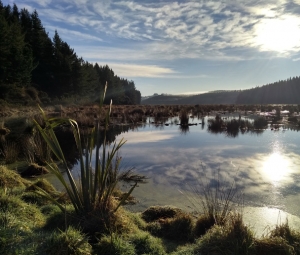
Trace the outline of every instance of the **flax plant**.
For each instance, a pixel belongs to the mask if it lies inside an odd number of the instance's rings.
[[[77,214],[87,214],[97,209],[104,210],[108,209],[111,201],[113,192],[118,182],[122,179],[133,184],[130,189],[118,204],[114,208],[115,212],[124,202],[132,192],[138,183],[144,182],[144,177],[134,174],[130,170],[119,175],[119,170],[121,158],[118,155],[119,149],[127,142],[122,139],[117,143],[115,142],[110,150],[107,149],[106,140],[106,133],[108,128],[112,102],[109,107],[106,113],[105,122],[104,142],[101,149],[100,140],[100,121],[98,120],[96,125],[92,130],[88,140],[86,149],[82,149],[82,139],[80,135],[80,130],[76,121],[68,118],[48,118],[42,109],[40,109],[44,118],[45,124],[44,129],[35,120],[35,123],[42,136],[47,143],[49,147],[56,157],[62,164],[67,175],[67,181],[64,177],[57,164],[53,162],[48,163],[50,170],[54,173],[66,190],[74,207]],[[78,184],[75,180],[69,168],[63,152],[54,131],[56,127],[63,124],[70,126],[72,130],[79,153],[79,160],[81,177]],[[100,100],[100,113],[103,106],[107,85],[106,83],[103,95]],[[92,159],[94,146],[96,148],[95,163],[92,167]],[[55,203],[64,211],[64,206],[50,197],[47,197],[51,200]],[[46,197],[46,193],[41,190],[40,190]]]

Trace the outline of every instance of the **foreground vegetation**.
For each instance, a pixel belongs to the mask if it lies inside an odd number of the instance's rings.
[[[0,166],[0,254],[47,254],[51,255],[68,254],[150,254],[240,254],[300,254],[300,234],[290,228],[287,223],[277,226],[269,232],[267,236],[257,238],[249,227],[244,224],[241,215],[230,210],[225,219],[219,222],[213,222],[206,216],[209,214],[189,214],[180,209],[169,206],[159,207],[153,206],[140,213],[133,213],[121,207],[118,211],[110,211],[110,217],[104,218],[100,215],[90,214],[85,218],[80,217],[76,212],[67,195],[57,191],[46,181],[42,179],[31,181],[21,178],[16,172]],[[65,212],[61,211],[59,207],[36,193],[41,188],[62,204],[64,204]],[[116,204],[119,198],[116,192],[111,203]]]

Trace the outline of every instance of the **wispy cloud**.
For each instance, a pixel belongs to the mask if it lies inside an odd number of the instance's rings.
[[[122,77],[145,77],[149,78],[158,77],[164,77],[167,75],[176,73],[175,71],[169,68],[162,67],[153,65],[144,65],[128,64],[108,63],[102,63],[103,65],[108,64],[109,67],[116,71],[117,74]],[[97,63],[100,64],[101,66],[101,63]]]
[[[276,51],[276,47],[271,47],[263,36],[264,24],[270,20],[275,19],[294,21],[286,24],[293,24],[293,33],[300,34],[299,25],[300,2],[296,0],[292,2],[285,0],[274,0],[258,1],[254,0],[244,1],[231,0],[227,1],[186,1],[182,2],[168,1],[161,2],[137,1],[125,1],[65,0],[58,2],[47,0],[40,1],[34,0],[26,0],[27,4],[31,3],[39,6],[38,12],[45,20],[57,23],[58,29],[66,33],[67,30],[59,29],[67,24],[71,30],[69,34],[73,38],[85,36],[89,40],[99,42],[99,38],[105,38],[105,42],[119,41],[118,45],[110,46],[120,53],[120,48],[124,48],[122,44],[130,42],[138,46],[135,50],[139,52],[140,59],[160,59],[193,58],[239,61],[245,59],[245,55],[240,53],[254,50],[258,52]],[[281,52],[281,56],[289,56],[299,50],[300,42],[296,41],[289,45],[288,49]],[[128,58],[131,53],[125,50],[122,55],[115,54],[112,58],[120,57],[121,62],[126,52]],[[79,34],[71,32],[80,29]],[[239,54],[234,50],[240,49]],[[87,56],[91,50],[87,49]],[[107,55],[103,50],[102,54]]]

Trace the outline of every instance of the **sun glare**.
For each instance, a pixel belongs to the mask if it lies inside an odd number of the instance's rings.
[[[276,18],[265,19],[256,25],[256,37],[254,38],[255,42],[262,50],[268,51],[285,52],[290,51],[294,51],[299,48],[300,40],[300,19],[292,16],[286,16],[288,17],[275,19]]]
[[[278,182],[282,180],[288,173],[290,168],[288,159],[283,156],[279,153],[275,152],[268,156],[268,157],[264,162],[263,167],[263,171],[267,178],[274,182]]]

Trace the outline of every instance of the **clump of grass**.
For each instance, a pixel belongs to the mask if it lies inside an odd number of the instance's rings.
[[[124,255],[134,255],[136,254],[134,245],[118,235],[112,234],[110,235],[103,236],[95,246],[94,251],[98,254],[105,254]]]
[[[294,248],[295,254],[300,254],[300,233],[292,229],[291,228],[288,223],[288,221],[286,221],[286,222],[282,224],[276,225],[274,229],[270,231],[269,238],[273,238],[278,237],[282,238],[288,242],[288,244]]]
[[[293,247],[290,245],[288,243],[284,238],[280,237],[276,237],[272,238],[265,238],[259,239],[255,241],[255,253],[251,253],[253,254],[262,255],[294,255],[296,254]]]
[[[161,230],[160,231],[159,236],[162,236],[164,238],[182,243],[193,240],[194,228],[193,220],[192,216],[186,213],[183,213],[178,215],[174,218],[164,220],[159,222],[161,226]]]
[[[168,239],[181,242],[191,241],[193,237],[193,233],[194,227],[193,220],[192,216],[184,212],[178,208],[167,206],[151,206],[146,210],[142,213],[141,217],[148,223],[147,230],[151,232],[152,234]]]
[[[140,255],[146,254],[157,255],[165,255],[166,253],[161,239],[151,236],[149,233],[140,231],[142,232],[130,236],[128,241],[130,242],[134,245],[135,249],[135,254]]]
[[[194,235],[197,237],[204,235],[212,226],[216,223],[214,218],[209,215],[208,215],[203,214],[199,216],[196,222],[194,230]]]
[[[225,225],[215,225],[202,237],[198,240],[196,246],[194,250],[195,254],[201,254],[205,255],[214,254],[220,254],[225,255],[238,254],[240,255],[245,254],[249,254],[253,251],[254,247],[254,238],[253,234],[249,228],[245,226],[242,220],[242,216],[239,214],[233,214],[230,218]],[[253,254],[257,253],[252,253]]]
[[[41,244],[41,250],[44,251],[44,254],[55,255],[66,255],[64,254],[73,255],[88,255],[92,254],[92,246],[88,242],[88,238],[78,230],[73,227],[67,227],[66,231],[54,232]]]
[[[12,170],[9,170],[6,166],[0,165],[0,187],[10,189],[18,187],[23,188],[25,188],[28,184],[29,186],[29,181],[26,180],[22,178],[21,177],[18,173]]]
[[[141,216],[146,222],[150,222],[155,221],[161,219],[172,218],[174,217],[180,213],[182,213],[182,210],[178,208],[169,206],[151,206],[144,211]]]
[[[201,180],[198,185],[195,185],[191,187],[193,193],[194,194],[188,197],[200,215],[204,215],[205,224],[213,222],[216,224],[223,225],[227,220],[231,213],[237,206],[241,204],[242,200],[242,195],[235,186],[235,181],[230,184],[226,184],[225,180],[221,180],[220,172],[218,171],[217,177],[212,181],[206,184]]]
[[[13,195],[2,192],[0,194],[0,226],[6,225],[6,227],[23,229],[24,231],[29,230],[34,226],[35,227],[41,226],[45,223],[45,219],[43,215],[36,206],[27,204],[18,197]]]

